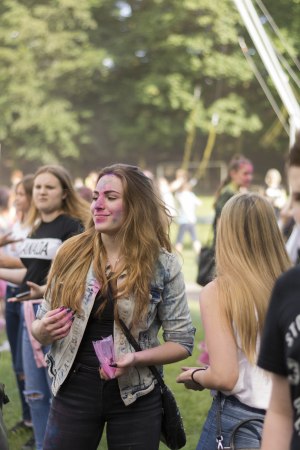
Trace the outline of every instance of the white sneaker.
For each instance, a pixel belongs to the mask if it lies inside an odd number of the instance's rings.
[[[0,352],[6,351],[10,351],[10,345],[8,341],[6,340],[5,340],[2,345],[1,347],[0,345]]]
[[[0,333],[5,329],[6,323],[5,319],[1,317],[0,318]]]

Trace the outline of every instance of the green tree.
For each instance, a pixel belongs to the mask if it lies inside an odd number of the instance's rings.
[[[246,130],[252,132],[259,130],[261,125],[258,115],[251,112],[242,95],[235,93],[245,83],[249,83],[254,77],[244,58],[237,43],[238,35],[237,25],[240,19],[231,1],[161,0],[133,1],[124,2],[105,2],[94,12],[94,17],[98,24],[94,34],[98,34],[99,43],[105,41],[106,48],[111,58],[111,65],[104,92],[100,94],[101,115],[108,125],[108,130],[118,152],[123,153],[131,152],[148,154],[153,156],[153,152],[162,153],[163,157],[175,150],[182,152],[187,131],[190,125],[189,118],[194,102],[194,90],[197,85],[201,85],[201,94],[196,116],[196,125],[201,133],[207,134],[213,112],[221,113],[217,132],[236,137]],[[113,23],[106,20],[109,15],[117,19]]]
[[[232,0],[135,0],[121,1],[87,0],[83,3],[70,0],[3,0],[0,6],[0,139],[6,152],[16,159],[37,160],[44,162],[57,161],[63,158],[98,161],[100,156],[140,158],[145,156],[148,161],[182,157],[187,132],[191,126],[190,115],[194,105],[194,91],[197,85],[202,89],[195,116],[197,134],[196,151],[206,139],[213,114],[219,113],[216,152],[234,151],[244,135],[249,145],[256,143],[276,117],[259,86],[238,45],[238,35],[243,34],[251,47],[251,41]],[[296,5],[293,0],[280,0],[276,3],[269,1],[270,11],[287,37],[293,49],[297,48],[299,37],[296,15]],[[266,73],[264,75],[276,97],[276,92]],[[279,147],[287,140],[282,133]],[[261,63],[255,54],[259,66],[263,70]]]
[[[89,141],[88,122],[94,111],[83,107],[81,98],[87,95],[86,86],[92,85],[93,78],[106,54],[105,50],[93,47],[89,41],[88,31],[98,26],[91,16],[91,3],[68,0],[44,2],[3,0],[0,7],[0,139],[6,148],[14,158],[37,159],[44,163],[53,162],[66,157],[78,158],[80,153],[80,145]],[[67,78],[71,72],[76,72],[76,77]]]

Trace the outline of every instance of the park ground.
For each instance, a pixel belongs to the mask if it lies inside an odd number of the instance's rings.
[[[164,366],[165,377],[165,381],[175,395],[183,421],[187,437],[187,443],[184,450],[195,450],[206,417],[211,404],[211,399],[209,391],[197,392],[186,390],[182,384],[177,384],[175,380],[177,376],[181,373],[181,366],[197,366],[196,362],[200,352],[196,345],[204,339],[204,332],[197,296],[188,293],[188,299],[191,312],[193,326],[197,329],[196,334],[194,351],[192,356],[183,362]],[[10,399],[10,403],[4,406],[3,411],[5,423],[8,429],[16,423],[21,417],[21,410],[15,378],[11,365],[11,361],[10,352],[5,351],[0,354],[0,380],[6,385],[6,392]],[[182,255],[183,272],[186,280],[190,287],[195,280],[197,271],[196,256],[192,248],[190,237],[186,235],[184,242],[184,248]],[[20,450],[31,434],[23,432],[17,435],[9,437],[10,450]],[[212,214],[212,197],[202,197],[203,202],[203,206],[197,210],[198,217],[210,217]],[[197,234],[203,244],[210,238],[210,225],[201,223],[197,225]],[[174,223],[171,230],[172,239],[173,245],[176,241],[177,227]],[[105,436],[103,436],[102,441],[97,450],[105,450],[107,447]],[[4,331],[0,336],[0,346],[6,338]],[[160,444],[160,450],[167,449],[166,445]],[[162,333],[160,333],[160,341],[163,342]]]

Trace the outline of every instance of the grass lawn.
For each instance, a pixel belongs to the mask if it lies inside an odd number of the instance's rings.
[[[184,448],[187,450],[195,450],[202,428],[204,422],[211,404],[211,398],[208,391],[198,392],[188,391],[181,384],[179,385],[174,381],[179,373],[181,373],[181,365],[196,366],[196,361],[200,352],[197,347],[197,344],[204,339],[204,332],[200,314],[198,301],[190,300],[189,304],[191,311],[193,325],[197,328],[194,352],[193,356],[183,362],[165,366],[165,380],[175,395],[183,420],[187,436],[187,444]],[[2,352],[0,355],[0,380],[6,385],[6,392],[10,399],[10,403],[4,406],[3,410],[4,418],[7,428],[13,426],[21,417],[21,410],[15,377],[11,367],[11,361],[10,352]],[[184,275],[187,282],[195,281],[197,271],[196,256],[192,249],[191,241],[189,236],[185,236],[184,243],[184,249],[182,254],[183,268]],[[30,437],[29,433],[25,432],[19,435],[9,437],[10,450],[20,450],[22,446]],[[210,226],[205,224],[197,224],[197,233],[201,242],[205,244],[209,235]],[[211,211],[212,197],[202,198],[204,205],[197,211],[198,215],[209,216]],[[173,244],[178,233],[176,225],[172,225],[172,238]],[[97,450],[103,450],[107,449],[106,440],[103,435],[102,441]],[[0,335],[0,346],[6,338],[5,332]],[[168,448],[161,444],[160,450]],[[160,339],[163,343],[162,337],[160,332]]]

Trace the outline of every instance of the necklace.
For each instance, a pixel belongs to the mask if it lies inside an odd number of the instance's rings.
[[[124,256],[122,255],[118,258],[117,259],[107,254],[107,256],[112,258],[113,259],[118,263],[120,262],[120,259]]]

